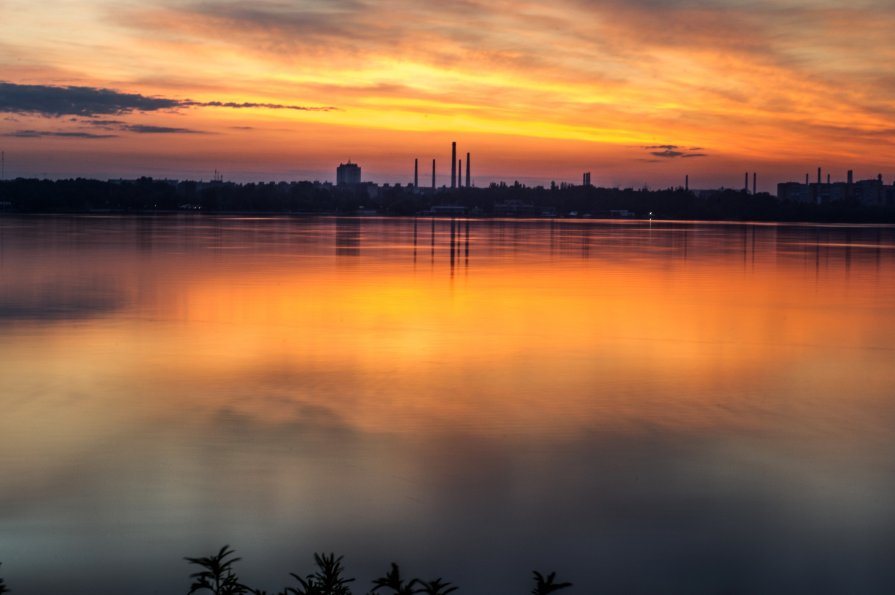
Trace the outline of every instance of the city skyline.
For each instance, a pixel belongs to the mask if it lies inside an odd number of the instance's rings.
[[[591,172],[595,186],[676,187],[689,175],[691,188],[738,187],[745,171],[758,173],[758,190],[774,192],[777,182],[798,181],[819,166],[840,180],[852,169],[857,179],[895,176],[895,80],[880,68],[895,56],[895,6],[876,0],[865,0],[846,9],[826,0],[770,1],[743,6],[733,2],[562,0],[547,6],[525,1],[428,6],[398,0],[235,4],[136,0],[125,5],[98,0],[74,4],[57,1],[35,5],[16,0],[4,3],[0,50],[0,149],[5,152],[5,175],[108,178],[140,176],[206,179],[217,169],[232,181],[335,179],[333,164],[351,160],[364,165],[365,179],[379,183],[412,182],[414,161],[438,160],[437,186],[450,185],[449,142],[475,155],[473,184],[580,182],[582,172]]]

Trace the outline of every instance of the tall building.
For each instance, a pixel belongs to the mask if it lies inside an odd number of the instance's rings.
[[[341,163],[337,168],[336,174],[337,186],[343,186],[356,185],[361,183],[361,167],[349,160],[347,163]]]

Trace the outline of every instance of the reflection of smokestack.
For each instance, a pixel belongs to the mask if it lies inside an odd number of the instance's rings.
[[[434,158],[432,161],[432,189],[435,190],[436,188],[436,161]]]
[[[470,154],[471,153],[467,152],[466,157],[466,186],[468,189],[471,185],[470,178]]]
[[[414,189],[418,188],[418,159],[414,159]]]
[[[452,142],[452,158],[451,181],[451,187],[452,189],[456,187],[456,167],[457,163],[456,152],[456,142]]]

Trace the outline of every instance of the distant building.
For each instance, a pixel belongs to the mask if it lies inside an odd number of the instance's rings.
[[[353,186],[361,183],[361,168],[356,164],[349,161],[346,163],[341,163],[337,168],[336,177],[338,186]]]
[[[493,214],[497,216],[516,217],[528,217],[537,215],[538,212],[534,204],[525,202],[515,199],[511,199],[503,202],[494,204]]]
[[[883,183],[882,175],[875,179],[852,181],[850,174],[848,182],[807,183],[791,182],[779,183],[777,187],[777,196],[781,200],[804,203],[821,204],[849,201],[853,201],[866,206],[877,206],[892,205],[895,200],[895,186],[887,186]]]

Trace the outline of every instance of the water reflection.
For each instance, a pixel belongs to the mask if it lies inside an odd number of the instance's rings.
[[[895,543],[893,403],[895,332],[895,232],[889,227],[439,219],[67,218],[0,218],[1,391],[5,409],[0,424],[0,558],[8,584],[22,592],[125,593],[177,592],[189,586],[180,556],[208,553],[229,542],[243,555],[245,580],[273,592],[317,550],[342,552],[361,590],[395,558],[413,574],[444,576],[470,593],[526,592],[531,569],[556,569],[582,592],[836,592],[887,593],[895,578],[889,559]]]

